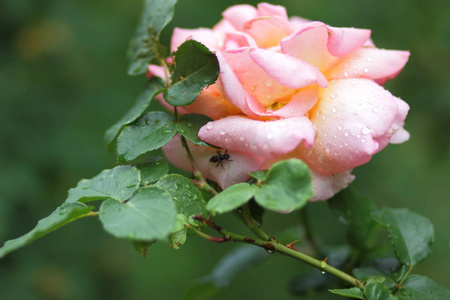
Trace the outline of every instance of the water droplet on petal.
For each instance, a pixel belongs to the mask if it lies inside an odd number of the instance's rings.
[[[349,136],[350,132],[348,129],[346,130],[345,130],[344,134],[345,136]]]
[[[372,109],[372,110],[374,113],[378,113],[379,112],[379,108],[376,106],[375,105]]]
[[[333,106],[332,109],[332,113],[335,114],[339,111],[337,110],[339,110],[337,106]]]
[[[365,135],[369,134],[371,131],[369,127],[365,126],[366,127],[361,128],[361,133]]]
[[[221,134],[219,135],[225,135],[226,131],[223,129],[221,129],[219,133]]]
[[[286,122],[283,120],[279,122],[278,125],[279,128],[282,128],[286,126]]]
[[[336,93],[332,93],[331,96],[332,99],[334,99],[338,96],[337,95]]]
[[[338,129],[340,132],[343,128],[343,125],[341,124],[338,125]]]
[[[348,72],[344,72],[344,77],[348,77],[349,76]]]
[[[240,141],[244,141],[245,139],[245,137],[244,136],[240,136],[239,140],[240,138]]]
[[[264,149],[266,149],[270,146],[266,143],[264,143],[263,146]]]
[[[214,123],[212,122],[208,122],[206,127],[208,128],[206,129],[212,129],[214,127]]]
[[[329,153],[331,149],[331,145],[329,144],[327,144],[325,150],[328,154]]]
[[[368,68],[364,68],[363,71],[364,73],[368,73],[369,71],[369,69]]]
[[[371,57],[367,57],[366,60],[368,62],[372,62],[372,58]]]
[[[268,132],[266,136],[267,139],[272,139],[273,137],[273,133],[272,132]]]

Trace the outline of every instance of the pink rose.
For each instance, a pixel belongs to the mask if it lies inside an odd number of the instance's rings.
[[[190,144],[191,150],[200,170],[210,179],[216,182],[223,188],[249,179],[248,172],[267,168],[279,160],[295,157],[306,162],[313,172],[314,200],[326,200],[353,181],[352,169],[369,161],[373,155],[391,143],[405,142],[410,136],[403,126],[409,107],[406,103],[383,88],[381,84],[397,75],[408,60],[409,52],[377,49],[370,39],[370,29],[336,28],[317,21],[310,21],[295,17],[288,18],[284,7],[261,3],[255,8],[248,5],[239,5],[228,8],[223,14],[224,19],[212,29],[201,28],[191,30],[175,28],[172,38],[171,50],[175,51],[179,45],[188,39],[194,39],[204,44],[217,55],[220,66],[220,75],[217,82],[203,91],[193,104],[181,108],[182,112],[205,114],[214,120],[201,128],[198,135],[203,141],[228,150],[231,161],[224,161],[222,168],[209,160],[218,150]],[[178,136],[163,148],[166,155],[177,167],[192,170]],[[162,76],[158,66],[149,66],[150,75]]]

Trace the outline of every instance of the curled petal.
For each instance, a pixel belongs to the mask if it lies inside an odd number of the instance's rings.
[[[227,33],[224,40],[222,49],[226,50],[229,49],[235,49],[253,47],[257,47],[256,41],[249,35],[245,33],[236,31],[231,33]]]
[[[250,51],[250,56],[255,63],[262,68],[265,72],[279,83],[285,86],[295,89],[299,89],[315,83],[322,87],[327,87],[328,83],[327,80],[321,72],[311,65],[294,57],[280,53],[277,53],[270,51],[257,48]]]
[[[363,48],[354,52],[343,60],[337,65],[332,68],[327,74],[327,79],[356,78],[366,78],[376,80],[377,83],[382,84],[388,80],[394,78],[402,70],[409,58],[409,51],[400,51],[371,48]]]
[[[370,39],[371,31],[367,29],[345,28],[339,28],[327,26],[328,32],[328,38],[327,47],[330,54],[337,57],[342,57],[346,56],[362,46]]]
[[[325,69],[328,64],[328,62],[332,60],[332,56],[329,54],[326,46],[328,37],[326,25],[320,22],[310,22],[305,24],[289,36],[283,39],[280,43],[282,53],[290,55],[306,62],[316,67],[320,70]]]
[[[171,52],[176,51],[181,44],[188,40],[192,39],[202,43],[206,46],[211,49],[218,49],[219,45],[217,43],[217,37],[213,30],[206,28],[191,29],[187,29],[175,28],[171,40]]]
[[[199,137],[204,141],[213,145],[232,150],[250,152],[257,154],[259,156],[272,159],[292,151],[303,142],[305,147],[309,147],[314,141],[314,132],[311,122],[305,117],[295,117],[272,121],[262,121],[254,120],[239,116],[230,116],[225,118],[209,123],[201,128],[199,132]]]
[[[370,39],[370,30],[350,28],[337,28],[329,26],[321,22],[315,22],[306,23],[289,36],[284,39],[280,42],[281,46],[282,52],[293,56],[303,60],[317,67],[323,71],[336,62],[336,57],[343,57],[348,55],[365,44]]]
[[[225,10],[222,14],[222,15],[226,21],[227,20],[236,30],[242,30],[245,23],[250,20],[255,18],[258,17],[257,10],[253,6],[249,5],[235,5]]]
[[[405,119],[409,110],[409,105],[405,102],[399,98],[395,98],[398,108],[398,112],[399,112],[391,128],[388,133],[392,133],[392,134],[389,138],[389,143],[397,144],[402,143],[408,140],[410,136],[410,134],[403,128],[404,122]]]
[[[314,197],[309,200],[311,201],[326,200],[334,196],[336,193],[345,188],[354,180],[355,176],[351,174],[352,170],[348,170],[341,173],[330,175],[323,175],[313,171],[312,172],[313,177],[312,182],[314,193]]]
[[[328,87],[320,92],[318,104],[310,112],[310,119],[316,127],[316,138],[312,147],[308,149],[300,148],[304,160],[316,171],[325,175],[337,174],[370,161],[372,155],[384,148],[393,133],[391,129],[398,119],[402,119],[402,114],[399,110],[396,98],[380,86],[372,81],[365,79],[353,79],[351,80],[337,80]]]
[[[263,106],[250,94],[246,91],[224,57],[221,52],[217,51],[216,56],[218,60],[220,68],[220,75],[219,77],[222,88],[227,99],[235,106],[239,108],[247,115],[252,116],[256,116],[253,110],[263,111],[265,110]],[[249,103],[252,103],[252,108],[250,108]]]
[[[209,179],[218,183],[221,188],[224,189],[231,185],[241,182],[247,181],[251,177],[247,173],[259,170],[265,159],[253,154],[237,151],[227,150],[230,156],[229,160],[224,160],[221,165],[210,161],[211,157],[217,154],[217,149],[209,147],[199,146],[187,141],[189,147],[197,166],[204,176]],[[179,136],[175,136],[170,142],[163,147],[164,155],[176,166],[187,171],[192,171],[193,169],[185,150],[182,146]]]
[[[228,67],[238,79],[242,88],[254,97],[261,106],[262,110],[253,104],[257,103],[250,104],[250,101],[255,101],[248,97],[245,99],[249,106],[251,105],[259,111],[265,111],[264,107],[269,106],[277,102],[285,102],[295,94],[296,90],[279,83],[276,79],[272,77],[263,69],[257,64],[253,60],[250,55],[250,48],[246,49],[241,49],[234,51],[227,51],[222,53],[223,56]],[[227,88],[227,83],[224,79],[223,82],[224,88]],[[225,72],[221,64],[221,72]],[[219,58],[219,63],[222,63]]]

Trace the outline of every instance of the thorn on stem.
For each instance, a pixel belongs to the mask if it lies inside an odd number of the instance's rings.
[[[298,242],[298,240],[296,240],[286,245],[286,247],[287,247],[293,250],[298,251],[294,246],[294,244]]]

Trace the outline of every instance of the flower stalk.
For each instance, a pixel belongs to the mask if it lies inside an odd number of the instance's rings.
[[[319,260],[296,250],[290,245],[284,245],[272,238],[268,240],[250,238],[236,233],[231,232],[215,224],[210,218],[206,219],[198,214],[194,219],[202,222],[207,226],[212,228],[221,234],[223,238],[216,238],[203,233],[191,225],[185,224],[201,237],[211,241],[223,243],[221,242],[231,241],[244,243],[254,245],[262,248],[269,253],[279,253],[293,258],[308,264],[322,271],[330,274],[362,290],[364,289],[364,283],[350,275],[329,265],[325,260]]]

